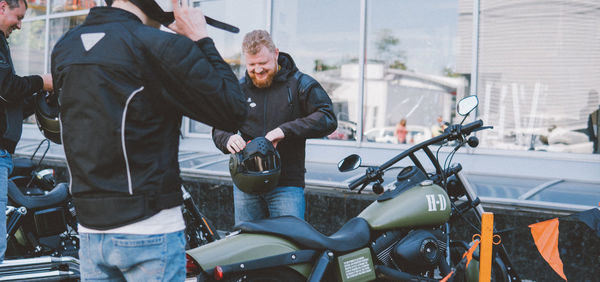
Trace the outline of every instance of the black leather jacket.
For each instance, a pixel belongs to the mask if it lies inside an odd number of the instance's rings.
[[[173,207],[182,203],[180,171],[178,161],[179,138],[182,115],[225,130],[237,130],[246,115],[245,98],[230,67],[220,56],[210,37],[194,42],[185,37],[146,26],[133,14],[117,8],[100,7],[92,9],[84,23],[65,34],[55,46],[52,55],[52,74],[59,97],[62,138],[71,179],[70,188],[80,223],[89,228],[110,229],[145,219],[164,209]]]
[[[0,133],[0,148],[7,150],[12,154],[21,136],[23,122],[23,118],[32,113],[24,114],[24,101],[34,93],[42,89],[43,85],[43,81],[41,77],[36,75],[21,77],[15,74],[9,47],[7,41],[3,32],[0,32]]]
[[[275,76],[272,85],[268,88],[256,88],[247,74],[240,82],[243,91],[248,97],[247,103],[248,111],[247,119],[239,130],[244,140],[248,141],[261,136],[278,127],[284,132],[285,138],[277,144],[277,149],[281,158],[282,168],[278,186],[295,186],[304,187],[305,161],[305,144],[307,138],[320,138],[328,135],[337,128],[337,120],[333,111],[332,102],[328,95],[318,82],[308,75],[299,71],[290,55],[280,51],[278,62],[281,68]],[[233,133],[217,129],[213,129],[213,141],[218,148],[225,153],[229,153],[226,147],[227,141]]]

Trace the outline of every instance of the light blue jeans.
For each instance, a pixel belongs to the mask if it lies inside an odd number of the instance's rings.
[[[233,191],[234,197],[235,221],[236,225],[244,221],[251,221],[264,218],[288,215],[295,216],[304,220],[305,206],[304,191],[302,187],[286,186],[277,187],[271,191],[266,193],[256,195],[246,193],[240,190],[234,185]]]
[[[5,214],[8,198],[7,194],[8,190],[8,177],[12,171],[13,167],[13,163],[11,155],[5,149],[0,149],[0,264],[4,259],[7,244],[6,235],[6,212]]]
[[[185,281],[186,274],[185,239],[183,230],[173,233],[150,235],[120,234],[107,234],[85,233],[80,234],[80,248],[79,252],[81,277],[83,281]]]

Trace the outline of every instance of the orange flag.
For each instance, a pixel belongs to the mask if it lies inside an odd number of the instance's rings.
[[[463,253],[463,258],[467,257],[467,260],[465,268],[466,269],[470,263],[472,259],[474,251],[476,250],[480,242],[479,240],[475,240],[473,246],[471,246],[469,250],[464,254]]]
[[[563,271],[563,264],[560,258],[558,249],[559,223],[558,217],[550,220],[545,221],[529,225],[531,229],[531,233],[538,250],[543,257],[560,277],[567,281],[566,277]]]

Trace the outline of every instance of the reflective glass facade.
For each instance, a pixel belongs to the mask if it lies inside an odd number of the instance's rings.
[[[221,54],[240,78],[246,71],[240,45],[244,34],[254,29],[265,29],[271,32],[276,45],[281,51],[291,54],[300,70],[311,75],[321,83],[332,99],[339,122],[339,128],[319,144],[339,144],[340,140],[361,147],[378,146],[384,142],[399,150],[437,134],[446,122],[458,122],[454,108],[457,100],[471,93],[479,95],[480,104],[476,115],[495,128],[480,135],[481,147],[502,151],[540,151],[539,156],[552,152],[590,154],[594,151],[592,136],[597,133],[597,123],[591,114],[600,106],[600,32],[600,3],[594,0],[568,1],[548,1],[453,0],[400,1],[386,0],[222,0],[218,1],[191,1],[209,16],[240,27],[241,33],[233,34],[209,27],[209,32]],[[21,31],[15,31],[9,40],[17,73],[23,75],[49,71],[49,56],[53,45],[64,32],[82,22],[90,7],[105,4],[99,0],[28,0],[29,8]],[[210,127],[186,119],[183,130],[185,136],[196,138],[210,138]],[[405,119],[407,132],[403,142],[399,140],[396,128],[401,119]]]

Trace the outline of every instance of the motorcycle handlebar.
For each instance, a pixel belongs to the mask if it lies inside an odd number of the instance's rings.
[[[359,178],[351,182],[348,187],[349,187],[350,190],[354,190],[354,189],[362,184],[367,178],[367,174],[363,175]]]
[[[452,130],[452,126],[442,134],[436,137],[430,139],[414,146],[407,150],[401,153],[385,163],[383,165],[376,169],[375,173],[370,174],[366,173],[357,179],[348,184],[349,190],[353,190],[362,184],[366,184],[375,180],[373,177],[369,177],[369,175],[378,176],[386,169],[407,156],[430,145],[438,143],[446,140],[450,141],[456,139],[452,136],[463,135],[468,135],[476,129],[483,126],[483,120],[478,120],[464,125],[456,125]]]
[[[484,125],[482,120],[478,120],[473,122],[472,122],[465,125],[461,126],[460,130],[463,134],[468,135],[474,130]]]

